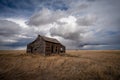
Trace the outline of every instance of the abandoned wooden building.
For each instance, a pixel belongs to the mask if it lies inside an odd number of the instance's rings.
[[[54,54],[65,53],[65,46],[63,45],[57,40],[53,38],[49,38],[44,36],[38,35],[38,37],[32,42],[27,45],[27,53],[37,53],[47,55]]]

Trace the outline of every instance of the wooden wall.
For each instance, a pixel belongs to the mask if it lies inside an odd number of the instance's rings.
[[[45,48],[44,50],[45,46],[45,43],[41,37],[40,37],[36,39],[36,41],[31,44],[27,46],[27,52],[30,53],[45,53]]]
[[[49,42],[45,41],[46,46],[45,44],[46,47],[45,48],[45,53],[48,54],[54,53],[52,54],[56,53],[59,53],[60,51],[59,47],[60,49],[60,45],[56,43]]]
[[[55,54],[64,53],[65,51],[65,47],[59,43],[55,43],[46,41],[44,40],[40,37],[37,38],[37,39],[30,44],[27,45],[27,53],[38,53],[42,54],[43,53],[45,55]],[[62,51],[61,49],[62,47]]]

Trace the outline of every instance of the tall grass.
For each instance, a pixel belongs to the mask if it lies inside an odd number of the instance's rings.
[[[26,55],[25,51],[0,51],[0,80],[120,80],[120,51],[108,51],[110,50],[104,51],[80,50],[74,50],[70,51],[67,51],[65,54],[48,56],[44,56],[36,54],[37,55],[27,54]]]

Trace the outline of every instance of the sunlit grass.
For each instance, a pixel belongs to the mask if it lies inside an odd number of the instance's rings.
[[[0,51],[0,80],[119,80],[120,78],[120,51],[118,50],[114,51],[106,50],[101,51],[91,50],[70,50],[68,51],[64,54],[57,55],[45,56],[37,54],[35,55],[31,54],[27,54],[26,51],[18,50],[14,51]]]

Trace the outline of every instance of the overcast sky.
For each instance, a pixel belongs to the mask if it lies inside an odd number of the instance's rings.
[[[36,38],[38,34],[45,36],[52,37],[57,39],[64,45],[65,45],[67,49],[82,49],[99,50],[116,49],[120,49],[120,0],[0,0],[0,49],[26,49],[26,45],[30,42],[31,42]]]

